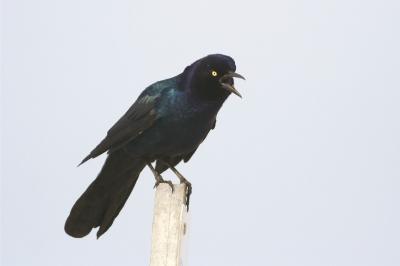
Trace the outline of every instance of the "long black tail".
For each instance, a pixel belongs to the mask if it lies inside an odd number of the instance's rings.
[[[96,236],[99,237],[108,230],[124,205],[131,192],[135,185],[140,173],[147,163],[142,159],[133,159],[122,150],[118,150],[109,154],[103,166],[101,171],[96,178],[76,202],[72,208],[70,214],[67,219],[65,225],[65,232],[73,237],[83,237],[90,233],[93,228],[100,226]]]

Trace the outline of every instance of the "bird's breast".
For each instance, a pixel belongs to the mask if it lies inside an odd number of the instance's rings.
[[[201,112],[197,110],[191,110],[184,113],[180,113],[174,116],[167,119],[166,128],[165,132],[169,133],[165,135],[166,141],[171,145],[171,149],[175,149],[179,152],[189,152],[196,148],[204,139],[208,133],[212,126],[216,114]]]

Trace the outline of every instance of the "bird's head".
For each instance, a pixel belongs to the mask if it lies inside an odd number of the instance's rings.
[[[197,93],[209,99],[217,99],[222,97],[225,98],[232,93],[242,98],[241,94],[234,88],[234,82],[233,78],[237,78],[246,79],[236,72],[236,66],[234,60],[228,56],[220,54],[213,54],[200,59],[188,67],[185,71],[189,77],[191,85],[193,86]]]

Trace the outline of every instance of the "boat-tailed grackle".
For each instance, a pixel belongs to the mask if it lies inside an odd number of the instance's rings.
[[[235,62],[231,57],[219,54],[213,54],[200,59],[185,68],[182,73],[174,77],[154,83],[145,89],[125,114],[111,127],[106,136],[83,160],[81,164],[108,151],[108,156],[99,174],[87,189],[75,203],[65,224],[65,232],[74,237],[84,237],[94,228],[99,227],[97,238],[108,230],[129,196],[141,172],[146,165],[150,167],[156,179],[156,186],[160,183],[169,183],[173,189],[172,183],[163,179],[160,174],[169,168],[177,175],[181,182],[187,184],[187,204],[189,204],[189,198],[191,191],[191,185],[175,167],[181,161],[187,162],[206,137],[210,130],[215,128],[217,114],[224,102],[231,93],[241,97],[240,93],[235,89],[233,78],[244,78],[236,72]],[[156,160],[155,168],[150,164]]]

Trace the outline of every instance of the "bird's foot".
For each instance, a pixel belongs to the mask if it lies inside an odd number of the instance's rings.
[[[153,188],[159,187],[157,186],[162,183],[166,183],[171,187],[172,193],[174,192],[174,188],[173,184],[169,179],[168,181],[164,180],[160,174],[155,170],[151,163],[151,162],[146,163],[151,170],[154,175],[156,182]]]
[[[186,195],[185,204],[187,208],[187,212],[189,209],[190,198],[192,191],[192,186],[190,182],[172,165],[165,161],[162,162],[167,165],[176,175],[179,179],[181,184],[185,184],[186,190]]]
[[[159,176],[159,179],[158,177],[154,186],[154,188],[158,187],[159,184],[164,183],[168,184],[171,188],[172,193],[174,192],[174,188],[173,183],[169,180],[165,180]]]
[[[190,182],[184,178],[182,179],[180,179],[180,183],[186,185],[186,199],[185,204],[187,208],[187,211],[189,211],[190,196],[191,196],[192,192],[192,186]]]

